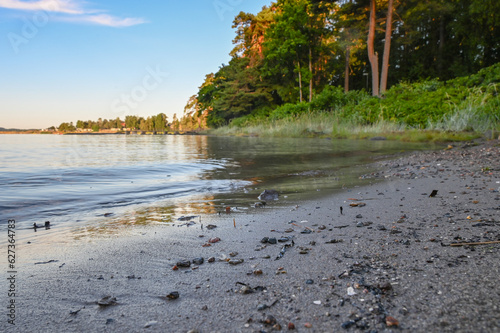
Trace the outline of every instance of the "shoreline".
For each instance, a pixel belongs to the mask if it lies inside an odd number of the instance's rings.
[[[358,188],[349,188],[338,194],[286,208],[265,208],[257,214],[204,216],[192,226],[135,228],[125,237],[115,237],[59,248],[38,248],[36,244],[19,244],[19,262],[16,330],[45,332],[98,331],[246,332],[288,330],[290,323],[299,331],[371,331],[445,332],[492,331],[500,329],[499,303],[500,289],[496,281],[500,272],[500,244],[473,246],[448,246],[458,242],[479,242],[500,240],[499,226],[500,150],[498,141],[490,141],[477,146],[412,154],[389,161],[376,162],[383,170],[365,177],[386,180]],[[204,257],[204,264],[173,270],[178,261]],[[260,242],[264,238],[294,237],[292,241],[274,244]],[[116,305],[101,306],[96,303],[106,296],[116,297]],[[171,300],[165,296],[176,291],[180,298]],[[429,197],[432,190],[438,190],[436,197]],[[209,239],[218,237],[220,242],[210,243]],[[213,229],[206,229],[209,224],[218,225]],[[276,260],[283,248],[283,257]]]

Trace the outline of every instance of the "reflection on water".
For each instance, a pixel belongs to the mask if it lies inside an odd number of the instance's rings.
[[[185,215],[213,215],[229,206],[239,212],[254,211],[252,207],[263,188],[277,189],[281,195],[278,205],[310,198],[337,190],[343,186],[349,187],[362,183],[358,176],[368,172],[365,166],[375,158],[411,150],[430,149],[424,145],[385,141],[367,141],[238,137],[182,136],[90,136],[24,135],[0,135],[0,187],[0,228],[5,228],[7,219],[15,219],[20,229],[28,230],[32,224],[50,220],[52,225],[51,233],[72,230],[74,237],[80,239],[95,234],[116,234],[120,230],[139,225],[176,223],[178,217]]]

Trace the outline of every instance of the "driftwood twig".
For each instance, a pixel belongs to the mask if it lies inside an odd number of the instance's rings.
[[[496,244],[500,244],[500,240],[496,241],[492,241],[480,242],[460,243],[452,243],[448,246],[460,246],[477,245],[481,245]]]

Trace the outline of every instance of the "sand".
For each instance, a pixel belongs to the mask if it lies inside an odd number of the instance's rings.
[[[459,144],[451,149],[413,154],[389,161],[378,161],[379,173],[365,175],[366,186],[343,189],[339,194],[297,204],[288,202],[283,198],[262,208],[252,208],[246,213],[213,214],[194,219],[195,225],[172,227],[135,227],[125,235],[53,244],[19,244],[15,326],[2,319],[0,330],[18,332],[263,332],[295,330],[301,332],[500,332],[500,244],[449,246],[455,243],[500,241],[500,146],[497,140],[478,144]],[[178,261],[204,258],[204,264],[173,270]],[[294,239],[275,244],[260,242],[265,237],[275,238],[288,237]],[[98,301],[107,296],[115,299],[112,305],[98,305]],[[168,298],[174,291],[180,296],[176,299]],[[221,239],[216,243],[208,243],[215,236]],[[207,229],[208,224],[217,225],[214,229]],[[434,189],[438,191],[434,197],[429,196]],[[276,259],[284,247],[283,257]],[[207,262],[212,256],[216,262]]]

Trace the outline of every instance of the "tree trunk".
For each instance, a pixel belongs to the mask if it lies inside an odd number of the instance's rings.
[[[349,90],[349,82],[350,66],[349,68],[350,60],[350,47],[348,47],[346,51],[345,71],[344,90],[347,93]]]
[[[388,7],[386,22],[385,41],[384,46],[384,50],[382,68],[381,77],[380,90],[381,95],[386,91],[389,65],[390,51],[392,31],[392,24],[393,4],[393,0],[389,0]]]
[[[302,79],[301,72],[300,61],[297,61],[298,67],[298,71],[299,89],[299,101],[301,104],[303,100],[302,85]]]
[[[374,50],[375,31],[376,17],[376,7],[375,0],[370,0],[370,9],[369,30],[367,43],[368,55],[371,67],[372,73],[372,96],[379,96],[379,81],[378,58],[378,54]]]
[[[438,75],[441,79],[442,76],[443,68],[443,57],[445,38],[445,31],[444,18],[442,14],[440,18],[439,34],[439,38],[438,57],[438,62],[437,67]]]
[[[310,46],[309,49],[309,69],[310,73],[309,92],[309,102],[311,102],[313,94],[313,78],[312,59],[312,51]]]

